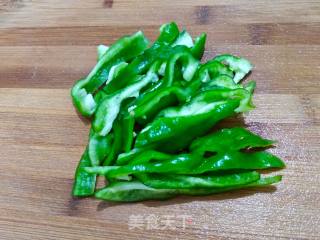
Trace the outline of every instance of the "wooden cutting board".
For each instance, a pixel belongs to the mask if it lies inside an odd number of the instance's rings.
[[[53,0],[0,0],[0,223],[0,239],[216,239],[320,239],[320,133],[320,95],[319,91],[320,61],[320,0],[310,1],[224,0],[186,0],[182,1],[166,0],[114,0]],[[75,168],[87,142],[89,122],[78,115],[72,105],[69,94],[73,82],[86,75],[96,62],[96,44],[110,44],[121,36],[142,29],[152,41],[157,37],[159,25],[173,20],[185,28],[194,36],[204,31],[208,33],[208,39],[205,59],[227,52],[247,57],[255,66],[250,78],[258,82],[254,101],[258,109],[245,116],[242,124],[265,137],[278,140],[277,147],[270,150],[284,159],[288,167],[280,173],[284,175],[283,181],[274,188],[255,190],[245,190],[205,197],[180,197],[164,202],[152,201],[130,204],[116,204],[90,199],[73,199],[70,195]],[[241,125],[241,119],[224,121],[221,126]]]

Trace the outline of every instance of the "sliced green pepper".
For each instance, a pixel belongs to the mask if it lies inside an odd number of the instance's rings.
[[[197,196],[201,196],[208,195],[225,192],[244,188],[258,187],[262,187],[277,183],[281,181],[282,177],[283,176],[278,175],[277,176],[262,178],[254,182],[244,185],[237,186],[231,187],[221,188],[203,189],[179,189],[179,194]]]
[[[133,110],[134,116],[140,124],[144,124],[153,119],[158,112],[166,107],[172,106],[179,102],[185,102],[189,97],[187,92],[183,89],[179,87],[175,86],[165,88],[161,88],[154,91],[148,93],[137,100],[135,108]]]
[[[193,188],[218,188],[229,187],[247,184],[256,181],[260,179],[260,174],[254,170],[250,172],[236,173],[231,174],[205,175],[198,175],[194,176],[186,175],[173,175],[151,174],[135,174],[136,177],[144,184],[150,187],[160,189],[170,189]]]
[[[115,160],[116,159],[118,154],[121,152],[122,142],[122,133],[123,135],[121,121],[119,118],[117,118],[113,125],[113,143],[110,151],[106,159],[104,160],[103,165],[104,166],[108,166],[112,165]]]
[[[229,191],[243,188],[256,187],[261,187],[276,183],[281,181],[281,176],[276,176],[272,177],[264,178],[248,184],[222,188],[186,189],[157,189],[149,187],[145,185],[138,181],[124,182],[115,182],[108,186],[96,192],[95,195],[96,198],[104,200],[122,202],[133,202],[147,200],[163,200],[167,199],[172,198],[180,194],[185,195],[191,195],[195,196],[200,195],[207,195]]]
[[[233,116],[235,112],[240,106],[241,101],[251,94],[243,89],[230,90],[220,89],[219,90],[207,91],[194,98],[190,103],[181,107],[175,107],[166,109],[159,113],[159,115],[138,134],[135,145],[136,148],[142,148],[149,145],[157,149],[170,152],[179,150],[185,147],[196,137],[203,135],[219,121],[227,117]]]
[[[191,81],[194,75],[195,74],[199,64],[199,61],[193,57],[188,48],[184,46],[176,46],[173,50],[174,52],[170,57],[166,65],[165,74],[165,76],[162,82],[161,86],[166,87],[172,86],[174,80],[176,68],[176,64],[180,63],[182,67],[182,73],[183,79],[187,81]]]
[[[214,60],[227,64],[231,70],[235,72],[235,74],[233,78],[234,82],[237,83],[243,79],[252,69],[252,66],[250,62],[246,59],[235,56],[228,54],[224,54],[215,57]]]
[[[132,147],[134,138],[134,128],[135,120],[132,114],[130,113],[126,113],[128,114],[123,115],[122,120],[122,149],[121,147],[122,152],[126,152],[125,153],[130,151]]]
[[[204,53],[205,49],[206,37],[207,37],[206,33],[203,33],[195,39],[195,41],[194,45],[191,49],[191,52],[192,54],[195,58],[200,60],[202,57]]]
[[[200,67],[197,73],[197,77],[200,81],[204,83],[208,82],[212,79],[219,76],[220,75],[226,75],[230,77],[233,77],[234,75],[232,71],[226,66],[219,62],[214,60],[211,60],[204,64],[200,66]]]
[[[127,61],[138,55],[145,50],[148,44],[148,41],[145,37],[142,32],[138,32],[130,36],[126,36],[120,39],[116,42],[106,51],[93,69],[86,78],[78,81],[73,87],[71,93],[75,107],[77,108],[79,112],[85,116],[91,116],[95,111],[97,106],[93,98],[93,94],[107,79],[110,69],[113,65],[122,61]]]
[[[112,127],[114,121],[118,115],[120,108],[121,104],[124,100],[132,97],[136,97],[139,95],[139,91],[145,86],[152,81],[157,81],[157,75],[152,72],[148,72],[144,77],[141,76],[137,78],[136,82],[117,92],[104,98],[104,99],[99,106],[96,112],[93,122],[93,128],[98,134],[102,136],[106,136],[110,131]]]
[[[142,161],[138,154],[132,159],[128,165],[121,166],[113,168],[105,168],[101,167],[85,168],[89,172],[107,176],[111,178],[121,176],[125,176],[130,174],[143,173],[201,174],[208,172],[226,171],[233,170],[251,170],[273,168],[282,168],[285,166],[282,160],[271,154],[263,151],[247,152],[241,151],[246,148],[265,147],[272,145],[273,141],[267,140],[241,128],[235,128],[233,129],[224,129],[213,134],[195,140],[191,145],[190,149],[192,153],[188,154],[157,156],[158,152],[154,152],[152,156],[145,155]]]
[[[109,134],[106,136],[100,136],[93,131],[91,128],[90,133],[88,148],[88,153],[91,163],[92,166],[99,166],[107,156],[110,152],[113,141],[113,134]]]
[[[84,197],[89,196],[94,194],[96,182],[96,174],[92,174],[85,171],[85,167],[92,167],[91,162],[89,157],[88,150],[86,149],[81,158],[77,167],[75,174],[74,182],[72,191],[72,195],[78,197]]]
[[[116,77],[106,86],[103,89],[106,93],[111,94],[123,88],[132,82],[138,74],[143,74],[147,72],[147,71],[155,61],[160,60],[165,61],[173,51],[170,45],[175,41],[179,34],[179,30],[175,22],[165,24],[160,27],[160,34],[154,44],[150,48],[145,50],[142,54],[138,56]]]
[[[150,188],[143,184],[137,181],[133,181],[129,182],[114,182],[109,185],[105,188],[100,190],[95,193],[95,197],[99,199],[111,201],[124,202],[133,202],[145,200],[162,200],[171,198],[176,195],[175,190],[159,189]]]
[[[285,166],[281,159],[267,152],[262,151],[248,152],[240,151],[247,148],[266,147],[270,146],[275,142],[270,140],[264,139],[259,136],[254,134],[249,131],[242,128],[232,128],[230,129],[223,129],[214,133],[198,139],[193,142],[190,147],[191,151],[198,156],[202,156],[204,160],[198,167],[193,169],[189,174],[199,174],[210,171],[241,169],[254,169],[277,168],[282,168]],[[205,154],[211,154],[208,156]]]

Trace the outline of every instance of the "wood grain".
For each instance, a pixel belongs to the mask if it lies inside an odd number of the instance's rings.
[[[320,87],[320,5],[318,0],[310,1],[284,0],[280,1],[218,0],[143,1],[125,0],[60,0],[56,1],[2,0],[0,6],[0,174],[0,239],[255,239],[320,239],[320,159]],[[245,190],[206,197],[180,197],[164,202],[153,201],[131,204],[118,204],[102,202],[92,199],[73,199],[70,195],[75,167],[87,142],[89,121],[79,117],[72,105],[69,94],[70,88],[75,81],[89,72],[96,60],[96,45],[102,43],[109,44],[121,36],[142,29],[151,40],[156,39],[158,26],[173,19],[194,35],[208,32],[208,41],[204,59],[208,59],[219,53],[228,52],[246,57],[252,61],[255,67],[249,78],[257,81],[257,91],[254,99],[257,109],[244,116],[220,122],[218,127],[244,125],[265,137],[278,140],[277,147],[270,150],[284,159],[288,167],[280,173],[284,175],[283,181],[274,188]],[[146,220],[152,214],[162,220],[171,215],[176,219],[170,229],[149,229]],[[129,229],[131,216],[142,216],[144,221],[142,228]],[[178,217],[182,215],[188,215],[188,220],[184,229]]]

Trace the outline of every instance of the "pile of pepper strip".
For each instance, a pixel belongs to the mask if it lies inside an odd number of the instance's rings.
[[[264,139],[243,128],[220,129],[214,132],[210,131],[215,124],[224,119],[253,109],[252,98],[255,82],[251,81],[244,85],[238,83],[251,71],[252,66],[248,60],[228,54],[217,56],[205,63],[200,62],[205,49],[206,33],[201,34],[194,41],[185,30],[180,32],[175,22],[161,25],[159,36],[151,46],[148,40],[141,31],[129,36],[122,37],[109,47],[102,45],[98,46],[98,62],[87,77],[76,82],[71,92],[74,105],[81,114],[92,119],[89,141],[76,170],[72,196],[82,197],[94,195],[98,199],[127,202],[154,199],[167,199],[179,195],[205,195],[243,188],[265,186],[281,181],[281,176],[275,176],[262,178],[257,170],[275,168],[283,168],[284,164],[279,158],[263,150],[273,145],[274,141]],[[97,175],[105,176],[107,184],[103,189],[96,189]]]

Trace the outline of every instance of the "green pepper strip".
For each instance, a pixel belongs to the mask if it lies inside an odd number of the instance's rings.
[[[178,107],[168,108],[159,113],[157,117],[140,132],[136,139],[135,148],[142,148],[151,145],[156,145],[155,148],[170,152],[179,150],[185,147],[196,137],[203,135],[219,121],[234,114],[236,109],[240,106],[239,104],[243,98],[251,94],[243,89],[237,89],[235,90],[217,90],[204,92],[194,98],[189,104]]]
[[[138,135],[135,144],[135,148],[141,148],[149,146],[152,146],[156,149],[160,149],[166,152],[175,152],[184,148],[195,138],[204,134],[214,126],[219,121],[230,116],[234,115],[234,111],[240,103],[237,99],[232,100],[216,102],[210,105],[206,110],[206,112],[194,114],[168,117],[161,117],[157,118],[143,129]],[[198,105],[199,109],[204,108],[206,104],[201,103]]]
[[[118,115],[122,101],[126,99],[133,97],[138,97],[140,89],[145,86],[152,81],[156,81],[158,79],[156,74],[151,71],[149,71],[144,77],[140,76],[135,83],[132,84],[123,89],[118,91],[113,94],[106,96],[99,106],[96,112],[93,122],[93,128],[99,135],[103,136],[107,135],[110,131],[112,127],[114,121]]]
[[[228,67],[221,63],[215,60],[212,60],[200,66],[199,70],[198,70],[196,78],[200,80],[202,82],[209,82],[211,78],[212,79],[220,75],[226,75],[230,77],[234,77],[233,73]]]
[[[100,190],[95,193],[95,197],[102,200],[122,202],[134,202],[148,200],[163,200],[172,198],[180,194],[185,195],[207,195],[229,191],[243,188],[254,187],[261,187],[280,182],[281,180],[281,176],[275,176],[273,177],[263,178],[252,183],[241,185],[229,187],[222,188],[186,189],[157,189],[149,187],[137,181],[127,182],[114,182],[105,188]]]
[[[104,160],[103,165],[104,166],[111,166],[115,160],[117,156],[121,151],[123,135],[122,137],[122,128],[121,121],[118,117],[117,119],[114,123],[113,128],[113,134],[114,140],[110,151],[106,159]]]
[[[173,43],[177,38],[179,35],[179,30],[177,24],[174,22],[170,22],[172,23],[167,23],[162,25],[159,30],[160,31],[160,35],[159,36],[155,42],[155,44],[160,44],[169,45]]]
[[[92,174],[85,171],[85,167],[89,167],[92,166],[91,163],[88,153],[88,150],[86,149],[81,158],[77,167],[75,174],[75,178],[72,191],[72,195],[78,197],[84,197],[89,196],[94,194],[96,182],[96,174]]]
[[[131,113],[126,113],[122,118],[122,146],[121,151],[125,153],[129,152],[131,150],[134,138],[134,128],[135,120]]]
[[[231,70],[235,72],[234,78],[233,79],[235,83],[237,83],[243,79],[252,69],[252,66],[250,62],[246,59],[231,55],[227,54],[223,54],[225,55],[220,55],[215,57],[214,60],[225,63],[228,65]]]
[[[172,87],[162,88],[158,89],[147,94],[138,99],[136,103],[136,107],[133,109],[134,113],[134,116],[140,124],[144,124],[151,120],[150,119],[154,118],[157,113],[161,110],[178,102],[185,102],[188,98],[187,92],[183,89],[179,87],[175,86],[170,86]]]
[[[173,43],[179,34],[179,30],[175,22],[165,24],[160,27],[160,34],[155,42],[150,48],[145,50],[142,54],[136,57],[133,61],[129,63],[127,67],[121,72],[112,80],[102,90],[108,94],[111,94],[123,88],[131,83],[135,79],[137,75],[146,73],[147,71],[154,62],[159,59],[166,60],[171,53],[172,49],[169,45]]]
[[[156,158],[156,153],[152,156],[147,156],[142,160],[136,163],[134,158],[130,164],[113,168],[105,168],[101,167],[85,168],[89,172],[107,176],[111,178],[119,176],[125,176],[130,174],[143,173],[157,173],[190,174],[202,174],[208,172],[213,172],[231,170],[250,170],[274,168],[283,168],[285,165],[282,160],[271,154],[263,151],[249,152],[241,152],[242,149],[261,147],[267,147],[273,144],[273,141],[262,138],[242,128],[235,128],[231,129],[224,129],[208,136],[196,140],[192,143],[190,148],[192,152],[191,154],[172,155],[170,159],[162,158],[157,158],[160,160],[154,161]]]
[[[235,186],[242,185],[259,180],[261,175],[255,171],[250,172],[236,173],[232,174],[204,175],[197,176],[179,175],[173,175],[151,174],[135,174],[136,177],[144,184],[150,187],[164,189],[170,189],[193,188],[219,188]]]
[[[145,149],[139,149],[133,148],[135,149],[131,149],[129,152],[120,154],[119,155],[117,159],[116,165],[124,165],[130,162],[135,158],[141,154],[147,151],[149,152],[149,151],[153,152],[153,150]],[[149,155],[151,154],[147,154]]]
[[[201,59],[204,53],[205,49],[206,37],[207,37],[206,33],[203,33],[195,39],[195,41],[194,45],[191,49],[191,52],[194,57],[199,60]]]
[[[165,76],[162,82],[161,86],[166,87],[172,86],[174,79],[175,75],[176,65],[179,61],[181,63],[182,67],[182,71],[183,79],[187,81],[191,81],[194,75],[195,74],[199,64],[199,61],[193,57],[188,48],[184,46],[176,46],[173,50],[174,52],[169,59],[165,70]]]
[[[168,160],[143,163],[134,163],[127,165],[116,167],[88,167],[84,169],[89,172],[103,175],[109,178],[113,178],[130,175],[130,174],[145,173],[154,173],[177,174],[202,174],[206,172],[212,172],[232,170],[250,170],[276,168],[283,168],[284,164],[280,159],[267,152],[255,152],[257,153],[230,154],[228,153],[217,155],[217,157],[205,158],[198,155],[186,154],[178,155]]]
[[[107,79],[110,68],[115,64],[122,61],[127,61],[135,57],[145,50],[148,44],[148,41],[145,37],[142,32],[138,32],[130,36],[126,36],[120,39],[109,48],[86,78],[78,81],[72,88],[71,93],[75,107],[77,108],[79,112],[85,116],[91,116],[95,112],[97,105],[94,100],[92,95]]]
[[[100,136],[93,131],[91,128],[90,132],[88,148],[88,153],[91,163],[92,166],[99,166],[102,162],[107,156],[110,152],[112,148],[113,142],[113,134],[109,134],[106,136]]]

